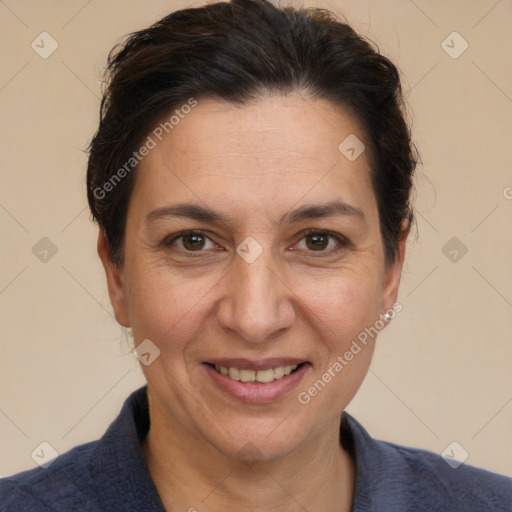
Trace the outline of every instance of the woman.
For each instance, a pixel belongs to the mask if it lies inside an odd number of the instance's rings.
[[[440,455],[374,440],[345,410],[368,372],[377,335],[402,307],[397,299],[406,241],[413,218],[409,197],[417,158],[404,117],[399,77],[395,66],[352,30],[323,10],[279,9],[265,0],[235,0],[176,12],[134,35],[110,55],[108,87],[102,102],[100,126],[91,144],[87,178],[89,205],[99,227],[98,252],[105,269],[110,298],[118,323],[130,328],[148,385],[129,396],[120,414],[100,440],[80,446],[57,458],[48,468],[28,471],[0,481],[1,510],[274,511],[511,511],[512,479],[464,464],[454,470]]]

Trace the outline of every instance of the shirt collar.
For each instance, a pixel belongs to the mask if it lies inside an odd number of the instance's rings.
[[[149,431],[150,419],[146,385],[133,392],[126,400],[119,415],[110,426],[99,442],[94,454],[96,470],[102,472],[107,479],[110,474],[113,482],[105,482],[103,489],[110,487],[112,491],[112,503],[116,500],[125,501],[131,510],[165,511],[151,477],[143,455],[141,444]],[[344,411],[340,427],[340,443],[352,456],[356,465],[356,483],[354,493],[352,512],[365,512],[371,510],[372,501],[371,497],[377,485],[376,475],[381,475],[382,463],[378,448],[378,444],[356,420]]]

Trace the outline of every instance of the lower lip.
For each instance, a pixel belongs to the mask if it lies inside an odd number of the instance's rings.
[[[249,403],[267,403],[274,402],[284,397],[292,391],[298,384],[305,373],[310,368],[310,363],[304,363],[294,372],[280,379],[267,383],[260,383],[256,382],[246,383],[232,379],[218,372],[207,364],[203,364],[208,374],[215,384],[223,391],[232,397],[238,400]]]

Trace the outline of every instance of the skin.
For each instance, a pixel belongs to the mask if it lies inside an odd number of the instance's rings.
[[[118,323],[131,328],[136,345],[148,338],[160,349],[160,356],[143,369],[148,385],[151,427],[143,446],[148,468],[167,510],[242,511],[350,510],[355,480],[355,463],[339,443],[340,416],[361,385],[369,367],[375,344],[375,337],[306,405],[299,402],[297,394],[308,389],[349,347],[358,334],[375,323],[396,302],[407,234],[404,223],[398,258],[386,267],[376,200],[371,183],[366,152],[351,162],[337,148],[350,133],[365,141],[365,135],[354,116],[324,100],[307,99],[296,93],[283,96],[267,96],[242,107],[212,99],[200,99],[197,106],[142,160],[127,214],[124,263],[113,265],[101,230],[97,249],[105,267],[110,297]],[[310,363],[297,387],[276,402],[251,404],[237,400],[215,386],[201,363],[218,357],[257,359],[294,356]],[[325,204],[340,200],[364,211],[364,220],[352,214],[278,223],[280,217],[301,206]],[[146,216],[154,209],[184,202],[214,209],[227,219],[218,224],[181,217],[161,217],[149,223]],[[250,235],[263,248],[260,257],[248,264],[235,250]],[[329,230],[349,241],[344,246],[333,237],[320,238],[320,249],[311,242],[314,235],[304,236],[305,229]],[[188,237],[169,242],[173,235],[188,229],[206,232],[195,246]],[[241,461],[240,449],[252,443],[253,463]]]

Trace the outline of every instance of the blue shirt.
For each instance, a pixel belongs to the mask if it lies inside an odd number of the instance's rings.
[[[149,412],[146,386],[134,392],[127,398],[120,413],[101,439],[78,446],[56,458],[46,469],[34,468],[0,480],[0,512],[88,511],[163,512],[164,508],[151,478],[141,450],[141,443],[149,429]],[[411,448],[373,439],[356,420],[344,411],[340,429],[340,442],[355,456],[357,470],[356,483],[352,512],[512,512],[512,478],[463,464],[454,470],[440,455],[424,450]]]

